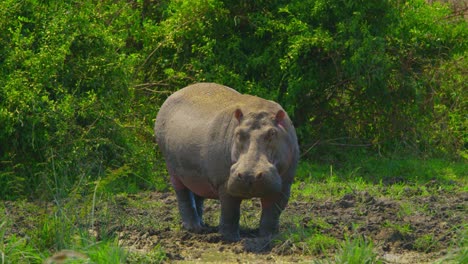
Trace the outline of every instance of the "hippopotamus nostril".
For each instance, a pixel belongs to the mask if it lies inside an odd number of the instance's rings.
[[[237,175],[238,179],[242,179],[243,177],[244,176],[240,173],[237,173]]]

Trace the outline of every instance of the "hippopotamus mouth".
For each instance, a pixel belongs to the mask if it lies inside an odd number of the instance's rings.
[[[253,170],[247,171],[239,169],[235,163],[231,168],[231,173],[227,183],[227,189],[228,193],[234,196],[243,198],[262,197],[268,196],[281,191],[282,183],[281,178],[275,166],[270,163],[266,169],[260,170]]]

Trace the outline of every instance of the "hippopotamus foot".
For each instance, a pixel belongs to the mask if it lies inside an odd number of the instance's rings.
[[[219,230],[225,240],[234,242],[240,240],[239,228],[240,210],[241,199],[233,197],[229,195],[225,194],[220,196],[221,208],[221,217],[220,221]]]
[[[188,189],[179,189],[181,190],[176,190],[176,194],[178,202],[178,206],[181,217],[182,218],[183,226],[186,230],[197,233],[203,232],[205,225],[202,220],[203,204],[204,198],[198,196],[194,194]]]
[[[286,205],[289,199],[290,193],[290,184],[285,184],[282,191],[279,195],[272,197],[261,198],[262,207],[262,211],[260,223],[259,235],[262,237],[270,236],[278,232],[279,228],[279,220],[280,216]]]
[[[279,227],[279,217],[276,219],[275,219],[271,217],[262,217],[261,220],[259,232],[259,236],[261,237],[265,237],[270,236],[274,234],[278,233]]]
[[[262,212],[260,221],[259,236],[264,237],[272,235],[278,232],[279,226],[279,218],[282,211],[280,208],[278,208],[275,204],[271,205],[271,206],[262,208]]]

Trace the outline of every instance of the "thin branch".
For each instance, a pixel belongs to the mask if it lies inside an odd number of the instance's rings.
[[[466,14],[467,15],[466,13],[468,13],[468,7],[465,7],[465,8],[457,10],[452,14],[444,17],[441,19],[450,19],[454,17],[458,17],[459,16],[465,18]]]
[[[152,82],[148,83],[144,83],[135,85],[134,88],[137,89],[152,87],[157,86],[170,86],[170,84],[163,82]]]
[[[302,158],[308,154],[313,148],[320,144],[325,145],[325,144],[335,146],[355,147],[369,147],[373,145],[372,143],[360,144],[354,144],[336,143],[332,143],[335,141],[350,138],[348,137],[341,137],[337,138],[329,139],[324,141],[318,140],[313,144],[304,152],[299,156]]]
[[[300,155],[300,159],[301,158],[307,155],[314,147],[320,143],[320,140],[317,140],[316,142],[303,153]]]
[[[148,87],[142,87],[144,88],[140,88],[137,90],[141,90],[156,94],[169,94],[173,93],[173,91],[163,90],[165,91],[160,91],[152,89],[146,88]]]
[[[371,143],[365,144],[351,144],[335,143],[328,143],[328,145],[339,146],[357,147],[368,147],[373,145]]]

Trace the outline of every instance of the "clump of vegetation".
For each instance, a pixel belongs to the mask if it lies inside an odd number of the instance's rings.
[[[115,5],[108,2],[94,3],[90,0],[79,3],[45,3],[33,1],[3,1],[1,5],[2,19],[0,26],[1,59],[0,74],[0,123],[2,128],[0,134],[1,151],[0,187],[2,199],[25,195],[47,198],[60,191],[67,193],[79,182],[92,182],[100,178],[105,180],[116,190],[129,191],[144,188],[164,188],[156,174],[160,170],[156,167],[158,163],[151,143],[151,117],[143,117],[136,111],[141,101],[136,101],[132,86],[138,55],[129,51],[126,42],[135,32],[130,31],[139,23],[139,10],[122,1]]]
[[[163,262],[167,260],[167,258],[166,254],[162,248],[159,245],[155,247],[149,252],[145,252],[144,254],[135,253],[131,253],[128,258],[127,261],[130,263],[165,263]]]
[[[320,233],[313,229],[301,228],[296,229],[288,230],[278,239],[273,243],[277,245],[275,251],[282,254],[290,254],[294,252],[305,254],[319,255],[326,254],[333,250],[338,246],[338,242],[336,238]]]
[[[414,244],[414,248],[419,251],[428,252],[432,250],[437,249],[438,245],[438,243],[437,239],[434,234],[425,234],[415,240]]]
[[[41,263],[42,259],[42,253],[37,249],[25,238],[18,237],[17,235],[7,235],[6,230],[11,226],[7,221],[4,216],[0,223],[0,258],[2,263],[21,263],[21,261],[32,263]]]
[[[376,252],[374,252],[374,247],[372,241],[367,240],[360,236],[355,238],[351,238],[347,237],[342,243],[339,248],[339,250],[335,258],[335,263],[344,264],[357,264],[359,263],[372,264],[383,263],[379,260]]]

